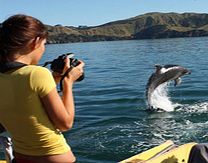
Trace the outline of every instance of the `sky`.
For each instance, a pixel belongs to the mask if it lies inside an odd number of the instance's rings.
[[[95,26],[104,24],[109,22],[126,19],[150,12],[161,12],[165,13],[170,12],[182,13],[186,12],[203,13],[208,13],[208,0],[0,0],[0,22],[2,22],[7,18],[15,14],[24,14],[32,16],[37,18],[41,20],[44,24],[53,25],[74,26],[76,27],[81,25],[88,26]]]

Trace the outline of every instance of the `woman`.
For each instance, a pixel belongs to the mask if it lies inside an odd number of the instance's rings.
[[[61,99],[56,89],[56,85],[55,81],[59,81],[61,75],[57,75],[53,77],[49,70],[40,66],[36,66],[45,50],[45,46],[47,35],[47,31],[43,23],[33,17],[24,15],[13,15],[2,23],[0,29],[0,61],[1,65],[0,82],[0,122],[3,126],[10,134],[13,142],[15,159],[17,163],[66,163],[75,162],[75,158],[66,141],[60,131],[67,131],[72,127],[74,119],[74,103],[72,89],[74,83],[83,73],[83,69],[84,63],[80,61],[81,63],[70,71],[63,81],[63,95]],[[65,59],[65,70],[69,69],[69,59]],[[11,63],[20,66],[8,67]]]

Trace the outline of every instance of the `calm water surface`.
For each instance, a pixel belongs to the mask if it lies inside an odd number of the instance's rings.
[[[74,88],[74,92],[76,105],[76,112],[75,125],[71,131],[64,133],[67,140],[76,156],[79,163],[111,163],[120,161],[163,142],[169,138],[178,144],[186,143],[191,141],[202,142],[208,142],[208,79],[208,37],[202,37],[200,38],[159,39],[153,40],[123,41],[107,42],[79,43],[51,45],[47,45],[46,53],[41,61],[42,63],[52,59],[65,52],[72,52],[76,54],[76,58],[82,59],[86,63],[85,70],[86,76],[84,80],[76,84]],[[177,87],[169,86],[169,96],[174,103],[182,104],[174,112],[160,113],[151,113],[146,111],[145,90],[146,83],[149,77],[154,70],[153,64],[178,64],[192,70],[192,74],[184,77],[181,85]]]

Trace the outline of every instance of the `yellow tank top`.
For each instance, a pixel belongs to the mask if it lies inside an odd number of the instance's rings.
[[[6,128],[10,135],[11,135],[15,151],[19,153],[27,155],[40,156],[47,155],[60,154],[68,152],[70,148],[67,144],[62,134],[57,131],[49,119],[42,105],[39,97],[42,97],[46,95],[53,89],[56,87],[54,80],[49,70],[45,68],[38,66],[33,66],[25,66],[15,71],[6,74],[0,73],[0,123]]]

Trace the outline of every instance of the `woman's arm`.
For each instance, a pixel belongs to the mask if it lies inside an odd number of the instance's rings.
[[[41,98],[41,100],[47,113],[49,117],[49,118],[53,123],[59,130],[64,131],[68,130],[72,127],[74,119],[74,102],[72,92],[72,87],[71,90],[69,88],[66,94],[65,92],[65,95],[63,95],[63,102],[61,99],[55,87],[49,94]],[[69,102],[66,102],[67,101]]]
[[[62,100],[60,97],[56,89],[56,87],[45,96],[41,98],[41,100],[48,115],[50,119],[53,123],[59,130],[64,131],[68,130],[73,126],[75,111],[74,103],[74,99],[72,90],[73,84],[82,74],[83,72],[83,68],[84,64],[83,61],[80,65],[72,69],[72,71],[64,78],[63,83],[63,93]]]

